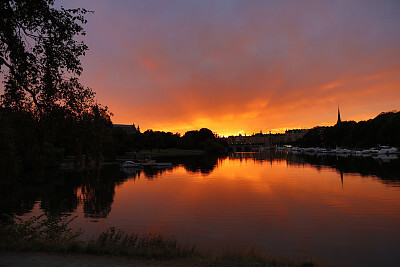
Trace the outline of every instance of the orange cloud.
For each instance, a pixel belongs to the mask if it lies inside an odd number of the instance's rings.
[[[252,133],[277,129],[281,131],[288,128],[305,128],[336,123],[337,104],[341,107],[343,120],[357,120],[373,117],[383,111],[399,109],[400,87],[400,36],[396,27],[400,12],[399,7],[386,0],[379,4],[371,0],[363,3],[315,2],[271,3],[267,1],[255,2],[251,4],[208,1],[183,3],[172,1],[167,4],[151,1],[113,5],[100,1],[90,3],[99,7],[89,25],[87,42],[91,50],[85,60],[84,84],[93,87],[100,102],[108,105],[114,114],[113,123],[139,124],[143,130],[148,128],[183,133],[188,130],[206,127],[224,135],[235,134],[239,132]]]

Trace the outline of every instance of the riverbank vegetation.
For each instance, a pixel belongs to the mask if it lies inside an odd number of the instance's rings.
[[[114,144],[114,153],[117,155],[122,155],[128,152],[134,152],[158,150],[170,151],[172,155],[173,150],[180,151],[178,154],[185,154],[181,150],[191,151],[195,154],[198,154],[198,151],[203,151],[210,154],[217,155],[221,155],[227,152],[228,145],[225,140],[217,137],[211,130],[204,128],[186,132],[182,137],[179,133],[174,134],[170,132],[147,130],[143,133],[136,131],[132,133],[129,133],[122,128],[114,127],[112,134]]]
[[[295,145],[303,147],[320,147],[333,148],[338,147],[361,148],[369,148],[378,145],[388,145],[396,147],[400,147],[400,112],[392,111],[394,112],[384,112],[373,119],[358,122],[350,121],[342,122],[330,127],[316,127],[310,130],[303,138],[298,140]]]
[[[27,220],[2,215],[0,233],[0,251],[13,251],[52,252],[74,254],[87,254],[120,256],[148,261],[164,261],[172,263],[179,263],[185,265],[197,265],[228,266],[232,265],[239,266],[250,266],[254,265],[267,266],[318,266],[314,261],[297,262],[280,259],[270,255],[264,251],[255,247],[245,248],[226,248],[216,253],[199,249],[196,245],[182,243],[172,237],[168,237],[155,233],[138,234],[134,233],[127,234],[120,230],[112,227],[98,236],[92,238],[85,242],[78,238],[83,234],[81,230],[74,231],[70,226],[74,218],[67,215],[56,216],[46,215],[35,216]]]

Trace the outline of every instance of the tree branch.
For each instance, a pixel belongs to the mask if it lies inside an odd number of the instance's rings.
[[[22,86],[21,86],[24,90],[30,94],[34,103],[37,107],[39,111],[40,113],[43,106],[43,105],[39,103],[36,97],[36,93],[32,90],[26,87]],[[10,71],[13,76],[18,77],[18,76],[14,69],[12,65],[11,65],[2,57],[0,57],[0,66],[3,65],[7,66],[8,67]]]
[[[3,64],[9,68],[12,73],[14,72],[13,69],[13,68],[4,58],[0,56],[0,68],[2,64],[3,66]]]

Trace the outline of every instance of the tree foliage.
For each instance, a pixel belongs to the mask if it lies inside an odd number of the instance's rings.
[[[313,146],[319,146],[332,148],[339,147],[346,147],[367,148],[378,145],[388,145],[400,147],[400,112],[385,112],[387,113],[382,113],[375,118],[367,121],[361,121],[357,123],[353,121],[342,122],[331,127],[316,127],[310,130],[302,139],[298,140],[297,145],[308,147]]]
[[[61,108],[75,114],[79,114],[92,104],[94,94],[91,89],[83,87],[79,82],[77,77],[81,74],[82,70],[80,59],[88,48],[83,42],[74,39],[78,36],[85,35],[82,25],[86,23],[85,15],[88,11],[84,9],[57,9],[53,7],[54,0],[9,0],[0,2],[0,69],[4,77],[4,93],[1,97],[1,104],[5,107],[15,110],[27,110],[41,113],[52,113]]]
[[[187,132],[182,136],[178,133],[174,134],[170,132],[147,130],[142,133],[138,132],[129,134],[123,129],[115,126],[112,133],[113,137],[113,148],[114,154],[122,154],[128,151],[138,151],[144,149],[163,149],[174,148],[194,150],[203,150],[211,154],[223,154],[227,152],[228,145],[224,140],[217,138],[211,130],[204,128]]]
[[[83,70],[80,59],[85,53],[88,48],[79,38],[86,34],[82,26],[87,22],[85,16],[89,11],[80,8],[74,9],[54,8],[54,0],[2,0],[0,4],[0,71],[3,84],[3,93],[0,98],[0,124],[2,128],[0,135],[4,144],[1,153],[8,156],[0,159],[0,166],[7,165],[8,161],[16,162],[15,167],[20,163],[23,167],[40,168],[45,168],[57,166],[65,155],[74,156],[74,162],[80,165],[94,161],[98,164],[103,158],[107,146],[111,141],[111,115],[107,108],[95,103],[92,89],[84,87],[78,79]],[[9,172],[2,171],[9,176]]]

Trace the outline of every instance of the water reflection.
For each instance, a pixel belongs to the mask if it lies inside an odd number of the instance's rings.
[[[70,213],[76,211],[78,205],[82,203],[85,217],[90,218],[106,218],[111,211],[115,193],[115,187],[123,183],[129,179],[135,180],[143,177],[150,180],[155,179],[167,172],[179,166],[183,166],[189,173],[201,173],[206,175],[212,172],[216,167],[220,158],[213,156],[203,156],[160,158],[159,162],[172,162],[174,167],[170,168],[150,168],[134,169],[124,173],[120,168],[118,164],[112,165],[104,166],[100,172],[96,171],[87,171],[75,172],[60,170],[53,170],[37,172],[29,172],[22,174],[18,182],[12,183],[8,181],[4,181],[0,186],[0,214],[15,214],[20,216],[30,212],[34,207],[35,204],[39,202],[40,208],[44,212],[52,214]]]
[[[147,167],[142,168],[140,167],[136,167],[138,168],[134,168],[122,169],[125,174],[127,178],[135,180],[140,178],[141,176],[151,180],[155,179],[168,171],[172,170],[174,168],[172,167],[163,168]]]
[[[365,157],[367,158],[350,156],[344,157],[337,156],[318,155],[290,153],[283,151],[278,151],[273,150],[260,153],[258,152],[252,152],[234,153],[229,157],[233,159],[244,160],[251,160],[257,162],[264,162],[266,161],[271,163],[275,162],[286,161],[288,165],[300,166],[307,165],[320,170],[324,167],[328,167],[337,170],[341,175],[341,180],[343,184],[343,173],[348,173],[359,174],[362,176],[375,176],[387,185],[396,186],[400,186],[400,159],[396,156],[391,156],[390,161],[388,156],[384,155],[380,157]]]
[[[160,158],[160,162],[163,161],[168,162],[172,162],[175,167],[180,165],[184,167],[187,172],[192,173],[200,173],[204,175],[210,174],[218,165],[222,157],[218,157],[214,155],[197,155],[199,156],[194,156],[166,157]]]
[[[311,155],[286,154],[286,158],[288,164],[293,164],[297,165],[308,164],[319,169],[322,166],[330,167],[336,169],[338,172],[359,174],[362,176],[375,176],[381,180],[385,184],[393,186],[400,186],[400,162],[399,158],[388,161],[370,157],[366,158],[348,156],[350,157],[317,156]]]
[[[224,159],[211,156],[194,156],[192,157],[170,157],[160,158],[159,162],[173,162],[173,167],[160,169],[154,168],[147,168],[132,170],[126,173],[121,170],[118,165],[104,166],[101,172],[92,171],[80,172],[71,172],[58,170],[36,173],[24,173],[18,183],[2,185],[0,191],[0,213],[23,215],[31,211],[36,203],[40,202],[40,209],[50,214],[69,213],[76,211],[78,205],[82,204],[85,218],[106,218],[111,211],[115,195],[115,187],[129,180],[144,179],[155,179],[181,166],[190,174],[200,174],[204,176],[210,175]],[[251,161],[257,164],[269,164],[285,162],[291,166],[310,166],[319,170],[326,167],[334,169],[340,174],[340,181],[343,187],[344,182],[343,173],[356,173],[366,176],[373,175],[385,184],[391,186],[400,186],[400,163],[399,159],[387,161],[370,158],[319,156],[295,154],[282,151],[269,151],[261,153],[235,153],[229,156],[228,160]]]
[[[71,172],[59,170],[54,170],[37,173],[33,172],[23,174],[19,182],[10,186],[6,187],[1,186],[2,190],[0,200],[1,200],[0,213],[14,213],[18,215],[22,215],[31,211],[36,203],[39,202],[41,211],[52,214],[69,213],[74,212],[79,204],[83,203],[85,211],[85,215],[89,217],[105,217],[109,212],[113,201],[115,185],[122,183],[126,178],[119,168],[113,167],[108,167],[99,172],[92,171],[78,172]]]
[[[157,158],[157,162],[171,162],[173,167],[158,167],[147,167],[141,168],[141,167],[126,169],[124,171],[127,177],[134,180],[139,179],[142,175],[147,179],[154,179],[169,171],[171,171],[175,168],[179,166],[183,166],[188,173],[200,173],[204,175],[209,175],[216,167],[217,169],[219,162],[225,157],[219,157],[211,155],[197,155],[193,156],[174,156],[170,157],[166,156]]]
[[[76,190],[81,184],[81,179],[75,174],[69,174],[55,170],[36,173],[31,172],[27,173],[23,173],[18,183],[10,183],[6,185],[2,184],[0,187],[1,188],[0,197],[0,213],[14,213],[18,215],[31,211],[37,201],[40,201],[40,207],[43,211],[51,213],[64,212],[70,212],[76,209],[78,202],[76,195]]]
[[[101,172],[69,172],[57,170],[44,173],[27,173],[22,176],[20,182],[0,187],[0,213],[12,213],[30,216],[46,212],[55,214],[72,213],[77,216],[75,227],[84,229],[89,236],[100,233],[110,226],[116,226],[127,231],[144,232],[160,232],[173,235],[186,241],[218,247],[222,241],[230,244],[259,245],[267,250],[291,257],[298,255],[319,255],[328,262],[349,263],[355,265],[384,265],[400,260],[396,250],[400,234],[398,226],[400,222],[399,191],[400,165],[398,159],[387,162],[371,158],[337,157],[321,157],[272,151],[260,153],[235,153],[224,159],[206,156],[156,159],[160,162],[173,162],[172,167],[164,169],[146,168],[123,172],[118,165],[104,166]],[[365,251],[371,252],[365,257]]]

